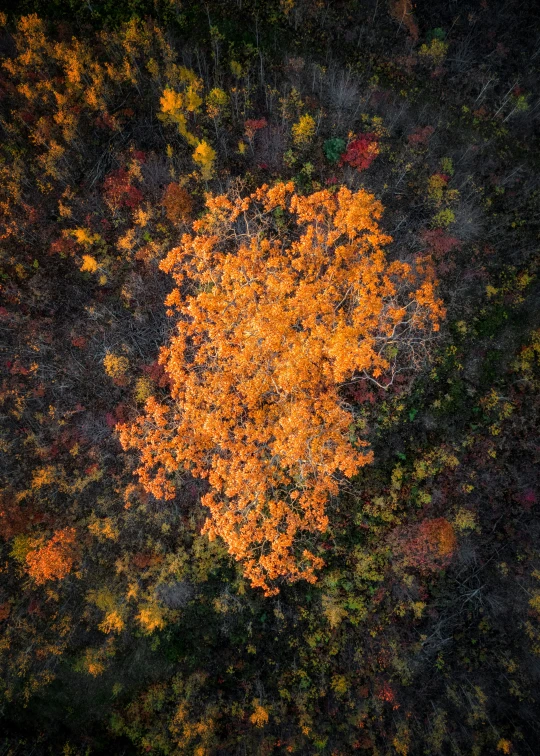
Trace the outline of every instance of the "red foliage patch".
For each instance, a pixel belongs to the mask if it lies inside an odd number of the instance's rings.
[[[461,246],[461,240],[448,234],[441,228],[431,230],[426,230],[421,233],[422,240],[436,260],[440,260],[450,253],[452,250]]]
[[[424,145],[428,142],[435,130],[434,127],[428,125],[424,127],[419,127],[412,132],[412,133],[408,135],[408,141],[411,146]]]
[[[170,385],[170,378],[158,360],[156,360],[149,365],[143,367],[143,370],[154,383],[160,388],[164,388]]]
[[[30,505],[24,506],[12,499],[5,497],[0,502],[0,534],[3,539],[7,541],[18,535],[24,534],[30,531],[33,525],[43,522],[46,517],[37,511]]]
[[[264,128],[268,125],[266,118],[260,119],[249,119],[245,121],[245,133],[248,138],[252,139],[256,132]]]
[[[114,129],[116,126],[116,122],[108,113],[104,112],[96,118],[95,122],[97,127],[103,129],[107,128]]]
[[[376,134],[372,133],[366,133],[350,143],[340,160],[340,165],[347,164],[355,167],[358,171],[362,171],[368,168],[378,154],[378,140]]]
[[[59,238],[50,243],[49,254],[51,255],[55,254],[59,254],[61,257],[72,256],[76,253],[76,245],[75,241],[71,238],[65,237],[59,237]]]
[[[380,700],[387,703],[393,704],[393,708],[395,709],[399,708],[399,704],[395,703],[396,698],[395,693],[392,687],[389,683],[385,681],[381,684],[376,693],[376,697]]]
[[[530,489],[523,492],[518,496],[518,500],[521,505],[526,511],[530,511],[532,507],[537,501],[537,496],[535,490]]]
[[[454,528],[450,522],[442,517],[431,519],[425,519],[415,527],[401,532],[398,538],[396,553],[400,551],[405,565],[406,566],[415,568],[425,573],[434,572],[445,568],[449,565],[457,544]]]
[[[125,207],[133,209],[139,206],[143,200],[143,196],[141,191],[130,183],[130,177],[128,173],[125,169],[118,169],[107,176],[104,182],[103,187],[104,196],[107,202],[114,209]]]

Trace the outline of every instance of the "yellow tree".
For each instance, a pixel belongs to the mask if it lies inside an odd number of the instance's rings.
[[[171,273],[177,285],[165,302],[178,319],[177,331],[159,357],[171,380],[171,402],[165,404],[149,397],[143,417],[120,431],[124,448],[140,448],[142,461],[138,472],[146,489],[159,497],[174,497],[173,475],[183,469],[208,480],[210,490],[202,499],[210,514],[203,530],[212,539],[220,535],[235,558],[242,561],[246,576],[268,594],[277,592],[276,579],[313,581],[322,561],[307,546],[306,536],[327,530],[326,503],[339,490],[339,480],[352,477],[373,458],[364,440],[351,440],[352,410],[342,399],[344,382],[372,379],[383,384],[390,382],[400,360],[410,362],[417,345],[427,340],[443,314],[429,267],[387,261],[383,247],[392,240],[378,228],[383,206],[364,190],[353,193],[345,187],[298,197],[292,183],[280,183],[271,188],[265,185],[250,196],[207,196],[207,212],[162,263],[162,270]]]

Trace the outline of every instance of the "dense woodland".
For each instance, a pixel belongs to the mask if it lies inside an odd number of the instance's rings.
[[[0,3],[0,756],[123,754],[252,756],[258,754],[532,756],[540,753],[539,397],[540,377],[540,6],[532,0],[167,0],[21,0]]]

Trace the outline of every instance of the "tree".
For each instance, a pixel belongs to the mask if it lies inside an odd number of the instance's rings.
[[[450,562],[457,545],[455,530],[451,523],[443,517],[432,519],[426,519],[412,528],[405,528],[403,533],[399,534],[393,543],[393,550],[396,555],[400,555],[403,567],[413,567],[427,574],[446,568]]]
[[[311,140],[315,132],[316,126],[315,120],[309,114],[305,114],[300,117],[299,121],[292,126],[292,135],[294,144],[301,147],[306,146]]]
[[[28,573],[33,577],[37,584],[42,584],[50,580],[60,580],[70,573],[77,556],[76,530],[70,527],[55,532],[52,538],[45,544],[40,541],[28,552],[26,559]]]
[[[169,183],[166,188],[163,195],[162,202],[167,218],[173,223],[177,223],[183,220],[187,220],[192,212],[192,201],[190,196],[186,189],[177,183]]]
[[[379,152],[378,142],[376,134],[372,133],[366,133],[348,144],[346,151],[342,155],[340,161],[340,165],[348,164],[356,168],[360,172],[368,168],[371,164]]]
[[[139,474],[146,489],[158,497],[173,498],[172,474],[183,469],[208,480],[211,488],[202,500],[211,512],[204,529],[211,539],[221,536],[253,585],[275,594],[275,578],[315,580],[315,571],[323,561],[305,546],[305,535],[327,530],[327,498],[338,493],[340,478],[352,478],[373,457],[364,440],[351,441],[352,411],[339,392],[346,380],[389,380],[398,354],[436,329],[443,310],[434,293],[434,281],[424,269],[422,277],[408,263],[387,262],[382,247],[392,240],[378,229],[383,206],[364,190],[354,193],[343,187],[336,193],[326,190],[304,197],[295,194],[293,183],[280,183],[271,188],[265,185],[248,197],[207,196],[207,214],[193,224],[194,234],[184,234],[180,247],[172,250],[160,266],[178,283],[165,303],[179,314],[177,332],[159,358],[171,378],[172,403],[166,404],[149,397],[144,415],[133,424],[121,426],[123,448],[136,447],[143,453]]]

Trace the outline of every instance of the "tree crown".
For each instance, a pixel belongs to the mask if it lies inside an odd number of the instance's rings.
[[[352,477],[373,458],[364,440],[351,440],[352,409],[339,393],[344,381],[372,379],[388,383],[404,353],[414,357],[416,344],[437,328],[442,311],[430,272],[399,261],[388,263],[382,247],[392,240],[378,228],[383,205],[365,191],[326,190],[299,197],[291,182],[271,186],[264,185],[249,197],[219,195],[207,197],[207,212],[161,264],[177,283],[165,303],[178,318],[177,331],[159,358],[171,377],[172,406],[149,398],[144,416],[121,432],[122,444],[142,449],[142,463],[138,471],[146,488],[157,496],[173,497],[171,474],[182,468],[208,480],[210,490],[202,500],[211,512],[204,529],[211,538],[222,536],[234,558],[241,560],[251,583],[272,594],[276,578],[315,580],[315,571],[323,562],[306,546],[306,535],[327,529],[326,502],[338,492],[340,479]]]

